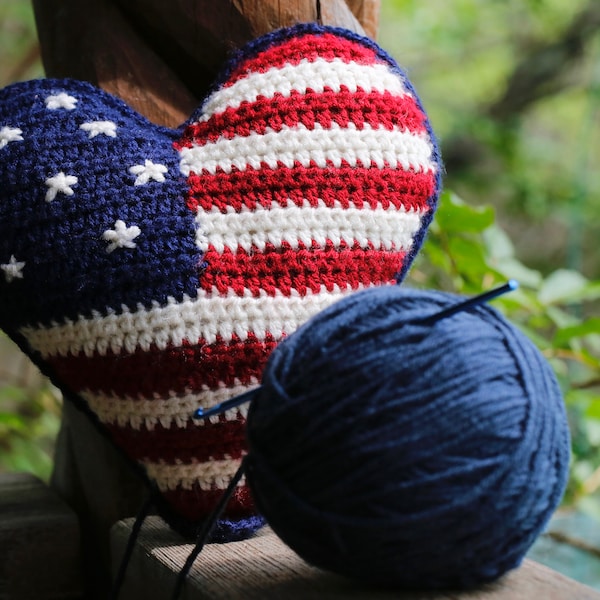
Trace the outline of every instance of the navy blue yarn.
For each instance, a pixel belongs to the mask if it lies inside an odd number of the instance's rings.
[[[247,477],[259,508],[278,535],[308,562],[344,575],[379,584],[422,588],[469,587],[493,580],[519,564],[559,503],[566,484],[569,460],[569,434],[562,397],[551,368],[533,344],[494,309],[483,305],[426,326],[418,321],[459,300],[443,293],[413,291],[391,286],[358,293],[330,307],[288,338],[274,351],[248,416],[249,451]]]

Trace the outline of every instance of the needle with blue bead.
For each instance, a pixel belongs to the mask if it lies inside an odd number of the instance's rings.
[[[474,307],[485,303],[507,293],[518,289],[519,285],[516,280],[510,279],[505,284],[463,301],[446,308],[422,320],[423,324],[429,325]],[[258,388],[254,388],[231,399],[208,408],[198,408],[193,415],[193,419],[207,419],[213,416],[219,415],[227,411],[238,407],[252,400],[256,394]]]

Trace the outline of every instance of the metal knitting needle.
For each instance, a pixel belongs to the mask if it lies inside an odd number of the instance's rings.
[[[508,292],[516,290],[519,286],[518,282],[511,279],[505,284],[442,310],[422,320],[421,323],[434,323],[438,321],[470,308],[484,303]],[[193,418],[198,419],[206,419],[212,416],[224,413],[228,410],[232,409],[252,400],[259,388],[255,388],[240,395],[209,408],[199,408],[193,413]]]
[[[235,408],[243,404],[252,400],[257,391],[257,387],[241,394],[240,395],[209,408],[199,408],[193,413],[193,418],[198,419],[205,419],[225,412],[230,409]]]
[[[516,280],[511,279],[503,285],[461,302],[444,309],[422,320],[421,323],[433,323],[475,306],[480,305],[504,294],[518,289],[519,285]]]

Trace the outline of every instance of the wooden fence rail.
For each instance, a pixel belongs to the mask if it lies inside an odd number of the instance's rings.
[[[254,538],[241,542],[206,545],[193,568],[180,600],[410,600],[600,600],[600,593],[534,562],[526,560],[521,568],[512,572],[497,583],[468,592],[391,592],[369,588],[310,566],[279,540],[269,528],[264,528]],[[81,570],[78,516],[50,489],[30,474],[0,474],[0,600],[65,600],[84,599]],[[179,572],[192,548],[158,517],[148,517],[131,560],[120,596],[121,600],[161,600],[170,598]],[[129,536],[133,518],[115,523],[111,533],[113,572],[117,570]]]

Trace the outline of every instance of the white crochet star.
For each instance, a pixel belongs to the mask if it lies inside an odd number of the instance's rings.
[[[7,282],[11,282],[15,279],[23,278],[23,269],[26,263],[24,262],[17,261],[14,255],[11,255],[10,259],[8,263],[0,264],[0,268],[4,273],[5,278]]]
[[[106,253],[110,253],[119,248],[128,248],[132,249],[136,247],[136,243],[132,241],[142,233],[138,226],[127,226],[125,222],[121,220],[117,220],[114,225],[114,229],[105,230],[102,236],[104,240],[110,242],[106,249]]]
[[[62,91],[61,93],[48,96],[45,100],[46,107],[51,110],[61,109],[71,110],[75,109],[78,100],[74,97],[69,95]]]
[[[105,135],[109,137],[115,138],[117,134],[116,135],[117,124],[111,121],[90,121],[92,122],[87,122],[80,125],[80,129],[81,129],[89,133],[89,138],[91,139],[99,135]]]
[[[4,148],[9,142],[19,141],[23,141],[22,130],[18,128],[12,128],[7,126],[3,126],[0,130],[0,149]]]
[[[154,163],[150,160],[146,159],[144,165],[135,165],[129,168],[130,173],[137,176],[134,185],[138,186],[146,184],[151,180],[159,182],[164,182],[165,180],[164,174],[168,171],[167,167],[161,164]]]
[[[57,196],[60,193],[70,196],[74,194],[74,192],[71,186],[77,184],[78,178],[71,175],[67,175],[63,172],[59,172],[58,174],[45,180],[45,184],[48,186],[48,190],[44,199],[48,202],[52,202]]]

